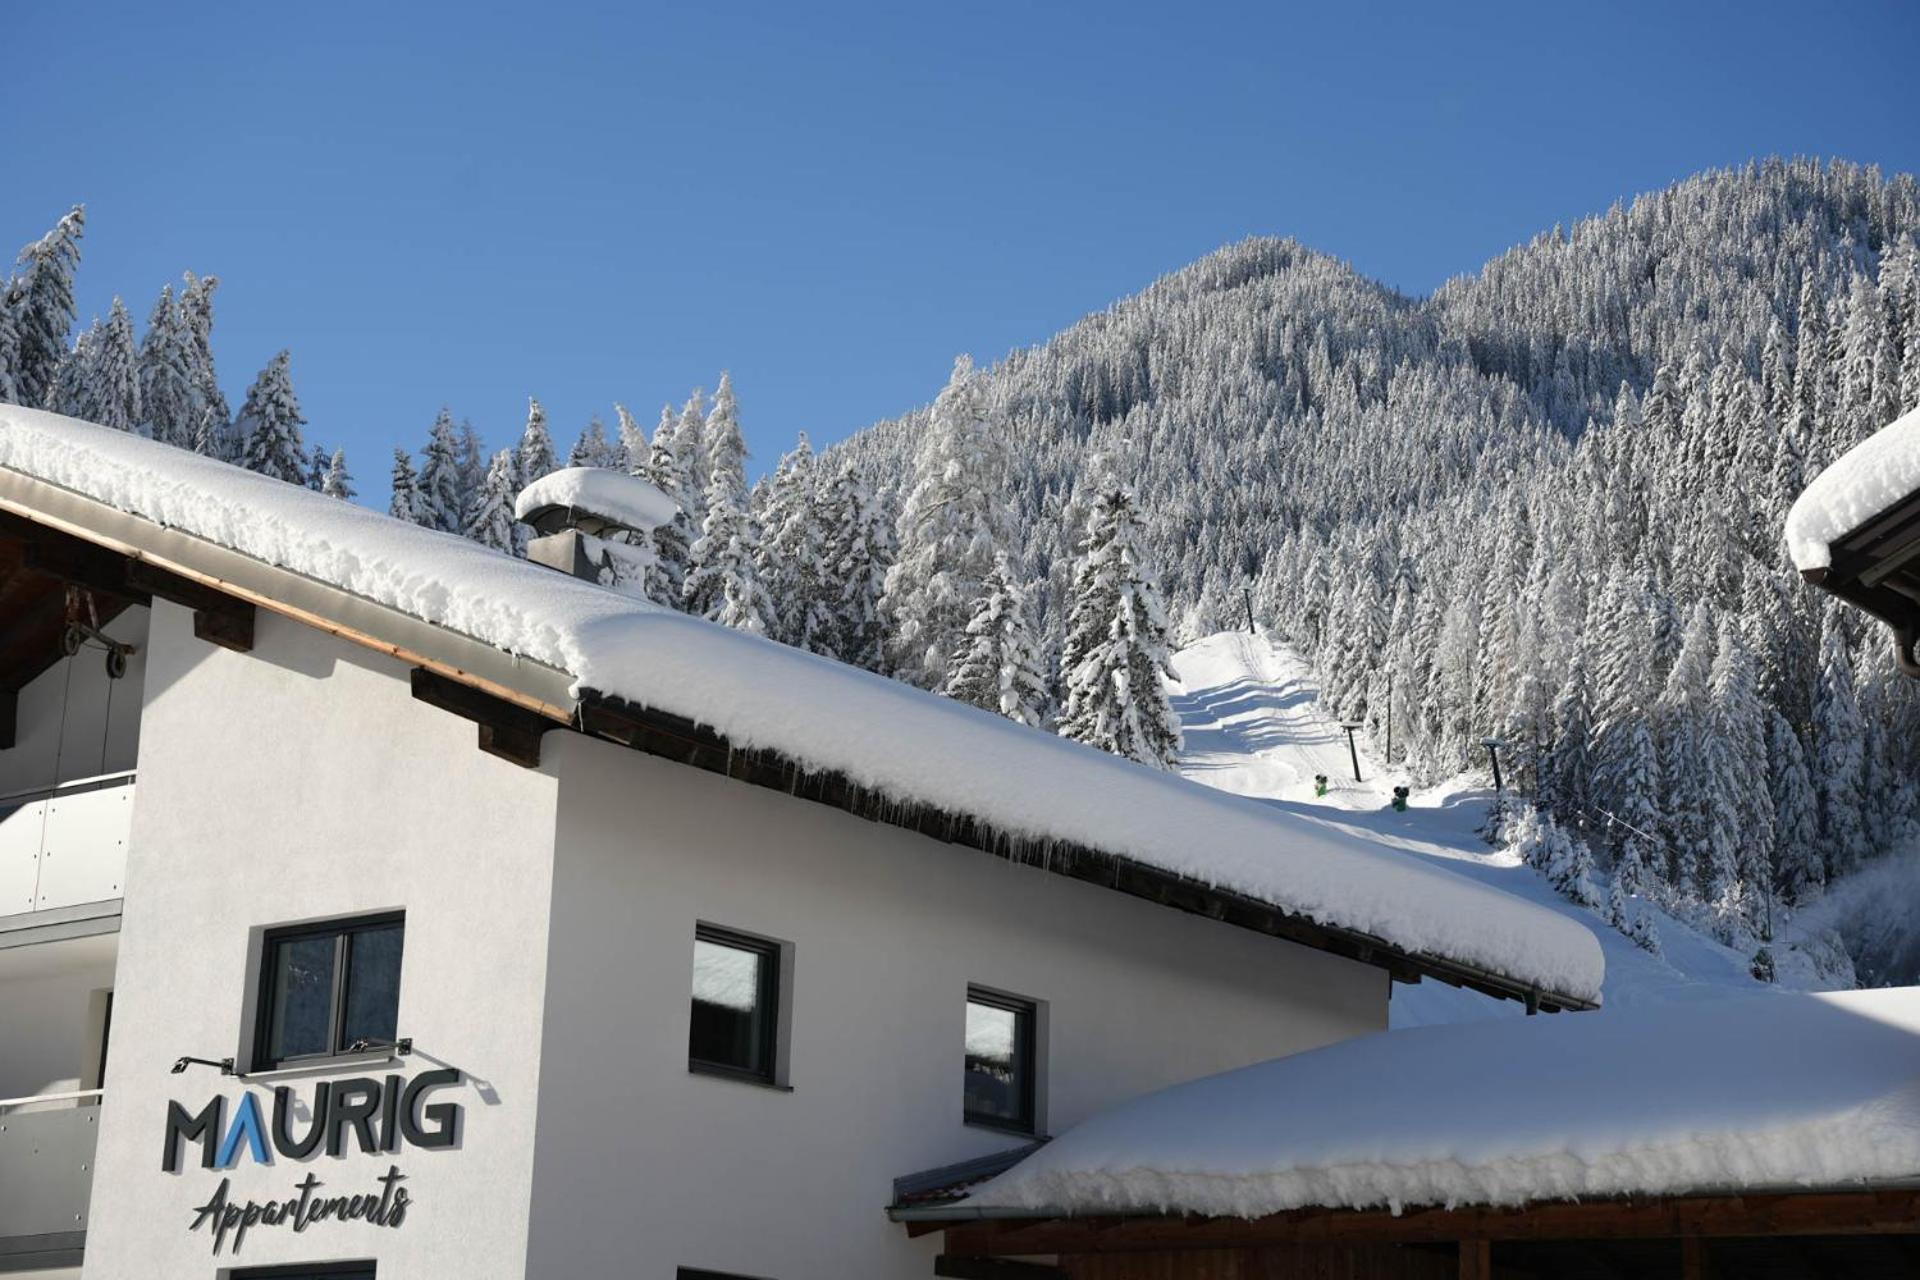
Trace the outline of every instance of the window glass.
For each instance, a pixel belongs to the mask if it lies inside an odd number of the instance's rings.
[[[298,926],[268,932],[264,943],[259,1018],[253,1070],[263,1070],[291,1062],[343,1053],[363,1039],[385,1048],[397,1038],[397,1013],[405,921],[396,914],[315,926]]]
[[[350,936],[345,1018],[341,1041],[343,1047],[362,1039],[378,1042],[391,1042],[396,1038],[400,967],[404,930],[400,923],[355,931]]]
[[[1032,1047],[1034,1012],[1032,1004],[971,992],[966,1009],[964,1110],[967,1121],[1030,1131],[1034,1124]]]
[[[335,940],[331,935],[285,939],[273,945],[271,960],[271,1017],[268,1055],[275,1060],[329,1052],[336,952]]]
[[[694,1064],[740,1071],[771,1078],[774,1068],[774,1000],[777,949],[771,944],[726,935],[702,927],[695,939],[689,1057]]]

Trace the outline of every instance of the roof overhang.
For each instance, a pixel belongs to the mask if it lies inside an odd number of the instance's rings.
[[[1821,1187],[1724,1189],[1680,1196],[1643,1196],[1580,1200],[1550,1200],[1510,1207],[1303,1208],[1256,1218],[1209,1217],[1174,1214],[1064,1216],[1056,1213],[985,1209],[966,1216],[966,1204],[890,1210],[912,1237],[945,1231],[944,1253],[957,1257],[1004,1258],[1062,1255],[1230,1250],[1342,1241],[1412,1244],[1481,1241],[1746,1237],[1846,1234],[1920,1234],[1920,1184],[1904,1182]]]
[[[480,748],[530,768],[539,764],[539,738],[551,729],[570,729],[687,765],[838,808],[859,816],[1381,968],[1394,980],[1411,984],[1429,978],[1546,1012],[1593,1009],[1596,1002],[1541,987],[1479,966],[1405,949],[1369,933],[1323,923],[1245,895],[1090,847],[1003,831],[973,817],[884,795],[835,772],[816,770],[782,752],[738,747],[720,733],[685,718],[581,688],[566,671],[503,651],[493,645],[8,468],[0,468],[0,517],[32,524],[52,543],[89,545],[108,555],[103,571],[116,581],[142,577],[170,584],[156,594],[201,609],[223,599],[277,614],[410,665],[414,697],[478,724]]]
[[[1895,631],[1898,663],[1905,674],[1920,679],[1920,658],[1915,657],[1916,640],[1920,638],[1920,492],[1915,492],[1881,512],[1830,544],[1831,564],[1801,571],[1805,581],[1879,618]]]

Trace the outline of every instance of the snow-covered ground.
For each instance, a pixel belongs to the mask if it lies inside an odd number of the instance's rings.
[[[1493,794],[1485,779],[1466,775],[1414,793],[1404,814],[1390,808],[1391,787],[1408,781],[1402,772],[1382,766],[1363,734],[1359,749],[1362,781],[1355,783],[1345,735],[1318,700],[1318,686],[1304,660],[1267,637],[1232,631],[1205,638],[1174,656],[1180,684],[1173,699],[1187,737],[1182,769],[1193,780],[1264,802],[1337,831],[1362,837],[1385,849],[1494,887],[1580,921],[1598,937],[1606,958],[1605,1001],[1610,1009],[1651,1002],[1704,1000],[1762,988],[1747,972],[1750,958],[1658,911],[1654,912],[1664,957],[1643,951],[1596,914],[1561,897],[1542,876],[1510,854],[1491,848],[1480,834]],[[1395,985],[1390,1019],[1396,1028],[1524,1014],[1521,1006],[1430,981],[1416,986]],[[1314,775],[1324,773],[1330,781],[1327,797],[1314,795]],[[1782,948],[1783,983],[1795,983],[1794,967]]]

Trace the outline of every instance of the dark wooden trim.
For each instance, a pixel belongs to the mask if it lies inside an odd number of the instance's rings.
[[[1066,1280],[1068,1273],[1057,1267],[1026,1262],[986,1258],[963,1257],[941,1254],[934,1259],[933,1275],[954,1280]]]
[[[411,670],[411,693],[415,699],[478,724],[478,748],[483,751],[529,769],[539,768],[541,758],[540,741],[547,731],[566,726],[421,666]]]
[[[1155,1216],[996,1220],[948,1224],[944,1249],[955,1256],[996,1257],[1153,1251],[1228,1250],[1307,1242],[1348,1241],[1439,1243],[1463,1241],[1698,1238],[1873,1234],[1920,1235],[1920,1189],[1554,1202],[1515,1208],[1409,1209],[1402,1212],[1309,1209],[1251,1219]]]
[[[1591,1004],[1554,992],[1544,992],[1469,965],[1406,951],[1370,934],[1329,926],[1236,893],[1071,842],[1034,839],[997,830],[970,817],[882,795],[836,772],[810,770],[778,752],[738,747],[706,726],[590,690],[579,692],[575,726],[582,732],[680,763],[840,809],[866,819],[908,829],[940,841],[971,847],[1002,857],[1385,969],[1397,981],[1417,984],[1424,976],[1500,998],[1537,1002],[1543,1012],[1590,1008]]]
[[[128,561],[125,580],[133,587],[144,592],[149,598],[159,597],[191,609],[193,613],[193,630],[197,638],[237,652],[250,652],[254,646],[255,608],[251,604],[141,561]]]
[[[1491,1241],[1484,1239],[1461,1240],[1458,1247],[1458,1270],[1459,1280],[1493,1280],[1493,1271],[1491,1255]]]

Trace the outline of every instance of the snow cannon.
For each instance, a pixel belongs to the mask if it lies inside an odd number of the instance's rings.
[[[654,561],[651,531],[673,520],[680,510],[676,502],[656,486],[636,476],[605,468],[575,467],[555,471],[530,483],[515,500],[515,516],[539,534],[528,543],[528,560],[577,577],[632,594],[644,594],[645,578]]]
[[[1920,641],[1920,411],[1917,407],[1851,449],[1815,478],[1792,506],[1784,526],[1790,554],[1804,581],[1883,621],[1894,633],[1898,666],[1906,676],[1920,678],[1915,642]]]
[[[1397,812],[1403,812],[1407,811],[1410,792],[1410,787],[1403,785],[1392,787],[1392,808]]]
[[[1328,777],[1324,774],[1315,774],[1315,794],[1319,797],[1325,797],[1328,791]]]

